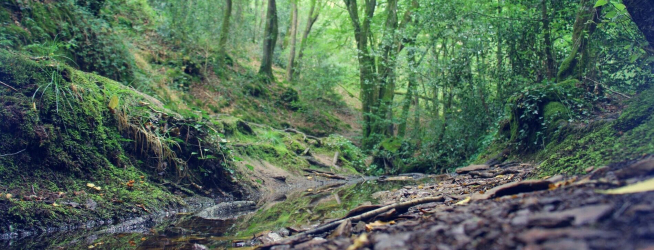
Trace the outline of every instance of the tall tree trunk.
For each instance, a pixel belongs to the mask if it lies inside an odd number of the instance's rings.
[[[226,5],[225,8],[225,12],[223,16],[223,20],[221,29],[221,33],[219,43],[219,48],[220,54],[219,52],[220,67],[225,68],[225,61],[227,56],[226,49],[227,43],[227,39],[229,35],[230,26],[230,22],[232,9],[232,0],[225,0]]]
[[[416,68],[418,67],[418,63],[416,60],[416,49],[415,45],[418,33],[416,27],[412,27],[411,33],[406,42],[408,46],[407,57],[407,61],[409,73],[408,80],[407,93],[403,101],[403,105],[401,113],[400,122],[398,128],[398,136],[404,137],[406,133],[406,129],[409,111],[414,93],[417,91],[417,81]],[[412,17],[412,12],[420,7],[417,0],[412,0],[412,10],[405,13],[404,21],[405,23],[410,22],[415,26],[417,26],[418,20]],[[424,54],[421,60],[424,58]]]
[[[388,0],[386,8],[387,12],[387,19],[385,24],[384,37],[381,44],[382,58],[382,62],[379,67],[380,81],[379,95],[381,99],[379,103],[378,116],[383,118],[378,125],[379,126],[376,132],[380,133],[386,136],[393,136],[394,132],[392,109],[396,79],[396,63],[397,53],[399,52],[396,31],[398,26],[397,5],[398,0]]]
[[[292,12],[291,33],[291,37],[289,55],[286,78],[290,83],[293,79],[293,73],[295,65],[294,66],[296,47],[297,30],[298,22],[298,9],[296,0],[291,0],[292,8]]]
[[[254,26],[252,29],[252,43],[256,43],[256,39],[258,35],[258,28],[259,30],[258,21],[258,16],[259,10],[258,12],[259,6],[259,0],[255,0],[254,5],[254,11],[253,9],[254,17]]]
[[[263,54],[261,62],[261,66],[259,70],[259,74],[265,76],[268,81],[274,81],[274,77],[272,71],[272,59],[275,46],[277,41],[278,31],[278,26],[276,6],[276,0],[268,0],[268,8],[266,18],[266,22],[264,39],[263,50]]]
[[[632,19],[639,29],[643,34],[648,42],[650,48],[654,48],[654,1],[650,0],[623,0],[623,3],[626,7]]]
[[[588,64],[589,58],[589,54],[587,49],[590,37],[594,31],[599,20],[599,12],[601,7],[594,8],[595,1],[591,0],[581,0],[573,28],[571,52],[562,63],[557,74],[557,81],[563,81],[571,77],[581,80],[582,75]]]
[[[313,26],[317,20],[319,16],[319,12],[316,8],[317,0],[311,0],[310,11],[307,19],[307,23],[301,39],[299,51],[297,60],[298,62],[294,70],[295,77],[299,76],[301,71],[302,64],[302,60],[304,55],[304,51],[307,45],[307,40]]]
[[[503,69],[502,71],[503,64],[502,43],[501,22],[498,18],[497,31],[497,46],[496,57],[497,63],[496,70],[497,84],[496,89],[497,97],[500,102],[504,102],[503,91],[503,86],[504,82],[503,75]],[[498,16],[501,16],[502,9],[501,2],[502,0],[498,0],[498,8],[497,10]]]
[[[541,5],[541,14],[543,22],[543,29],[545,53],[545,59],[546,75],[549,80],[555,77],[555,71],[554,60],[552,52],[552,44],[551,37],[550,22],[548,13],[547,8],[547,4],[548,0],[542,0]]]
[[[376,110],[375,104],[377,99],[375,92],[375,62],[374,57],[370,50],[368,38],[371,36],[370,26],[376,7],[376,0],[365,0],[364,18],[362,23],[359,18],[357,0],[343,0],[346,6],[354,30],[354,34],[357,46],[357,50],[359,65],[361,92],[362,110],[364,123],[362,129],[363,134],[362,145],[364,149],[369,149],[376,145],[378,139],[372,133],[373,125],[377,119],[374,114]]]

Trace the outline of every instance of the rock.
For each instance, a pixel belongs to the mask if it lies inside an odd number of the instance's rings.
[[[639,176],[644,176],[650,173],[654,172],[654,158],[648,158],[635,163],[623,169],[619,170],[615,172],[615,176],[621,179],[625,179],[630,177]]]
[[[592,224],[596,222],[602,218],[610,213],[613,209],[613,205],[595,205],[591,206],[587,206],[573,209],[566,210],[561,212],[555,213],[558,216],[570,216],[574,217],[573,225],[578,226],[588,224]]]
[[[588,250],[589,248],[586,242],[580,240],[564,239],[560,239],[562,240],[553,241],[549,241],[547,242],[542,245],[542,249],[547,250]]]
[[[543,242],[547,240],[554,239],[568,238],[575,239],[596,239],[600,238],[607,239],[617,238],[619,236],[614,233],[606,231],[583,228],[575,228],[553,229],[549,229],[535,228],[518,235],[517,239],[523,242],[528,243],[538,243]]]
[[[192,250],[207,250],[209,249],[205,246],[200,244],[195,243],[194,245],[193,243]]]
[[[279,241],[283,239],[282,238],[279,234],[272,232],[271,232],[267,234],[268,237],[273,240],[273,242]]]
[[[85,207],[90,210],[95,210],[97,206],[97,203],[93,200],[89,198],[89,200],[88,198],[85,204]]]
[[[479,200],[495,198],[504,196],[537,191],[543,190],[547,190],[552,182],[545,180],[527,180],[525,181],[509,183],[499,186],[487,191],[483,194],[476,194],[472,196],[472,200]]]
[[[362,221],[359,221],[354,228],[353,233],[360,233],[365,232],[366,223]]]
[[[557,228],[560,227],[570,226],[575,219],[574,215],[570,215],[561,213],[549,213],[545,214],[540,214],[529,217],[527,225],[531,227]]]
[[[332,234],[327,238],[332,239],[340,237],[349,237],[352,231],[352,225],[351,221],[348,219],[342,222],[332,233]]]
[[[400,249],[405,249],[408,247],[407,244],[411,237],[411,233],[400,233],[391,235],[384,233],[373,236],[371,240],[375,243],[374,249],[387,249],[391,250]]]
[[[458,174],[464,174],[473,171],[478,171],[487,170],[491,167],[488,165],[471,165],[469,166],[457,169],[456,172]]]
[[[318,245],[328,241],[327,240],[323,238],[319,237],[316,237],[311,240],[294,246],[295,249],[308,249],[312,248],[317,245]]]

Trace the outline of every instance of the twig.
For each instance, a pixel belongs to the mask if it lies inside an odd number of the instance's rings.
[[[597,84],[601,85],[605,89],[609,90],[609,91],[622,96],[628,99],[629,99],[633,98],[627,95],[616,91],[609,88],[605,85],[601,83],[586,77],[584,77],[585,80],[589,80]]]
[[[24,150],[21,150],[15,153],[0,155],[0,157],[10,156],[19,154],[26,150],[27,149],[22,149]]]
[[[309,235],[313,235],[325,232],[337,227],[339,225],[346,220],[350,220],[353,224],[359,221],[363,221],[372,218],[377,215],[384,213],[393,209],[401,213],[411,207],[422,204],[434,202],[442,202],[446,199],[440,196],[438,197],[430,197],[413,200],[411,201],[393,204],[369,211],[359,215],[341,219],[331,222],[310,230],[305,231],[299,234],[294,235],[283,240],[262,246],[258,249],[267,249],[273,246],[278,245],[292,244],[298,240],[304,238]]]
[[[5,83],[1,81],[0,80],[0,84],[1,84],[17,92],[18,92],[18,90]]]

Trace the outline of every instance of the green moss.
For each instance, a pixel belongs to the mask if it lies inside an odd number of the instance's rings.
[[[644,154],[654,154],[654,118],[652,111],[654,104],[651,97],[654,91],[649,89],[630,102],[630,105],[616,121],[611,123],[605,123],[599,122],[582,129],[567,129],[559,132],[560,134],[537,157],[543,161],[540,167],[542,175],[549,175],[561,173],[575,174],[580,173],[589,166],[600,166],[615,162],[638,158]]]

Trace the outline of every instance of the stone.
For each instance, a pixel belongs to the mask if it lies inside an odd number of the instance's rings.
[[[95,211],[94,210],[96,209],[97,205],[97,203],[93,200],[89,198],[90,199],[87,199],[85,206],[87,209]]]
[[[340,223],[339,225],[332,233],[332,234],[327,238],[332,239],[340,237],[347,237],[351,234],[352,230],[352,225],[351,220],[347,219]]]
[[[644,176],[650,173],[654,172],[654,158],[648,158],[635,163],[627,167],[622,169],[615,172],[615,176],[621,179],[624,179],[636,176]]]
[[[473,171],[478,171],[487,170],[491,167],[488,165],[471,165],[469,166],[457,169],[456,172],[458,174],[464,174]]]

